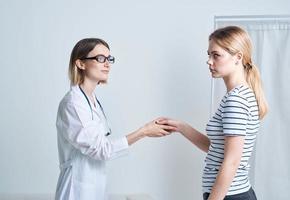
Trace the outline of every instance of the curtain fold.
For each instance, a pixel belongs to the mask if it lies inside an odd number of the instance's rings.
[[[249,18],[237,19],[228,17],[223,20],[215,20],[215,27],[218,28],[230,25],[236,25],[245,29],[251,37],[253,45],[253,60],[260,70],[266,97],[269,105],[269,113],[263,121],[262,119],[261,127],[258,134],[255,151],[253,154],[251,162],[252,167],[250,176],[251,182],[257,193],[258,199],[269,200],[277,199],[282,200],[290,199],[290,195],[289,191],[290,185],[290,132],[286,125],[290,123],[290,69],[290,17],[283,18],[261,19],[253,19]],[[212,83],[212,97],[211,114],[215,111],[220,100],[225,93],[226,89],[222,80],[214,79]]]

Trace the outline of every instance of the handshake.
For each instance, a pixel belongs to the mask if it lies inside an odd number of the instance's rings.
[[[161,137],[169,135],[173,132],[180,132],[181,127],[182,123],[176,120],[171,119],[163,117],[160,117],[146,124],[137,131],[140,131],[143,136],[152,137]]]
[[[130,134],[126,136],[127,138],[128,144],[130,145],[141,139],[145,137],[161,137],[169,135],[173,132],[182,132],[186,124],[180,121],[175,120],[163,117],[160,117],[146,124],[137,130]]]

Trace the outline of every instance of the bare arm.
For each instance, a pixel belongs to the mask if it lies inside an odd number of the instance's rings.
[[[210,145],[210,141],[208,137],[195,129],[187,123],[175,120],[169,119],[164,119],[157,122],[160,124],[165,124],[170,126],[174,126],[176,127],[178,132],[179,132],[192,143],[198,147],[198,148],[207,153]]]
[[[242,155],[243,148],[244,142],[244,137],[242,136],[226,136],[225,138],[225,142],[224,159],[222,164],[220,168],[215,182],[208,200],[223,200],[226,195],[229,188],[233,180],[240,163]]]
[[[150,137],[160,137],[164,136],[169,135],[172,133],[170,132],[176,131],[176,127],[168,125],[164,125],[158,124],[156,122],[158,119],[155,120],[150,122],[146,124],[142,127],[135,131],[127,135],[126,138],[128,142],[129,145],[131,145],[141,139],[147,136]]]

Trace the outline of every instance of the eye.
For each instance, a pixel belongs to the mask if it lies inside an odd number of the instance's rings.
[[[106,60],[105,56],[101,55],[99,55],[96,57],[98,62],[102,63],[105,62],[105,58]]]
[[[220,57],[220,55],[219,54],[215,54],[212,56],[216,59]]]

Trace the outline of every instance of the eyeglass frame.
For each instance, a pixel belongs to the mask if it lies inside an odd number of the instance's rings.
[[[80,60],[95,60],[100,63],[105,63],[107,59],[107,61],[111,64],[114,64],[115,62],[115,57],[110,55],[107,57],[105,55],[99,54],[98,55],[90,57],[80,58]],[[102,62],[98,61],[98,57],[100,57],[101,56],[105,58],[104,62]],[[113,61],[110,61],[109,58],[113,58]]]

